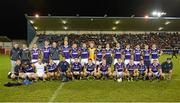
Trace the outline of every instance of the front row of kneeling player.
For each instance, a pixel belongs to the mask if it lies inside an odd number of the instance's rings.
[[[14,73],[13,73],[9,76],[13,79],[19,78],[23,79],[27,78],[31,80],[35,80],[42,79],[43,81],[47,80],[56,79],[65,79],[63,78],[70,79],[80,79],[85,78],[90,79],[88,78],[99,79],[105,79],[112,78],[115,80],[119,81],[126,80],[131,81],[141,79],[145,80],[148,79],[152,80],[155,78],[162,79],[164,78],[164,74],[162,70],[160,65],[157,60],[154,60],[152,64],[148,67],[144,64],[144,60],[141,60],[139,64],[135,65],[133,60],[129,60],[131,61],[126,65],[124,65],[123,61],[120,59],[117,60],[119,61],[115,64],[113,69],[107,64],[105,59],[103,59],[101,64],[97,66],[93,63],[91,59],[89,59],[87,64],[83,66],[82,66],[80,62],[79,63],[77,58],[76,57],[74,64],[73,62],[70,66],[65,60],[66,59],[62,60],[57,66],[53,61],[54,60],[49,60],[49,63],[47,64],[42,63],[41,59],[38,59],[38,62],[34,64],[29,64],[29,63],[21,65],[21,61],[19,60],[16,61],[16,65],[14,69]]]

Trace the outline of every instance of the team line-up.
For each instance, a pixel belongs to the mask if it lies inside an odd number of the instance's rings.
[[[42,49],[38,48],[37,44],[34,44],[32,49],[29,49],[24,43],[21,49],[18,45],[19,44],[15,44],[10,53],[12,69],[11,67],[11,73],[9,73],[9,77],[13,79],[27,79],[36,81],[40,79],[44,81],[48,80],[59,79],[63,81],[78,79],[107,79],[111,78],[120,82],[124,80],[132,81],[140,79],[145,80],[149,80],[151,81],[157,78],[158,80],[165,79],[168,73],[167,79],[171,79],[173,64],[169,58],[161,64],[159,62],[159,57],[163,52],[157,48],[154,43],[151,48],[145,44],[143,49],[138,45],[133,49],[127,44],[125,48],[121,48],[120,44],[117,42],[115,47],[111,48],[109,44],[106,44],[105,48],[103,48],[99,44],[96,49],[94,42],[90,42],[88,46],[84,42],[81,47],[78,47],[77,44],[73,44],[71,48],[68,44],[68,41],[65,40],[63,45],[59,46],[54,41],[51,46],[48,41],[45,41]],[[60,54],[63,57],[60,62]]]

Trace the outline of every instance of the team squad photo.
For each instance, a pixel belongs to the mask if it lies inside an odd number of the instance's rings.
[[[49,43],[49,41],[45,41],[43,48],[38,48],[37,44],[33,44],[33,48],[29,49],[26,44],[22,44],[22,48],[19,48],[18,44],[14,44],[14,47],[11,49],[10,54],[12,68],[8,75],[9,78],[14,79],[22,80],[27,79],[33,81],[43,80],[44,81],[49,80],[53,80],[57,79],[65,82],[66,81],[77,79],[78,80],[85,79],[89,80],[90,79],[96,80],[101,79],[99,80],[113,79],[116,81],[121,82],[125,80],[130,81],[138,81],[139,79],[152,81],[155,79],[162,80],[164,79],[171,80],[173,65],[171,58],[167,58],[161,65],[159,62],[159,58],[163,52],[157,48],[156,44],[153,44],[151,47],[145,44],[143,48],[138,45],[131,47],[128,43],[123,49],[119,43],[114,44],[111,48],[110,44],[106,44],[103,48],[101,45],[96,46],[93,41],[90,41],[89,44],[83,43],[78,46],[75,42],[72,46],[68,45],[68,41],[65,39],[62,45],[58,44],[55,42]],[[62,57],[60,60],[60,56]]]
[[[0,102],[39,102],[46,102],[51,103],[56,102],[69,103],[67,102],[84,103],[108,103],[151,102],[158,103],[162,102],[167,103],[171,102],[176,103],[180,103],[180,11],[180,0],[1,0],[0,7],[1,14],[0,19],[1,26],[0,29]]]

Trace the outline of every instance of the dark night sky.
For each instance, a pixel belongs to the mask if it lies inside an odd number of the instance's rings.
[[[109,16],[111,16],[130,17],[131,15],[140,16],[144,16],[145,14],[149,14],[154,10],[159,10],[167,12],[166,16],[175,17],[180,17],[180,0],[1,0],[0,5],[0,14],[1,12],[0,21],[0,35],[5,35],[11,38],[26,38],[26,20],[24,16],[25,12],[29,15],[34,15],[37,13],[40,15],[47,15],[50,13],[51,15],[66,16],[76,16],[74,15],[78,14],[81,16],[103,16],[105,13]]]

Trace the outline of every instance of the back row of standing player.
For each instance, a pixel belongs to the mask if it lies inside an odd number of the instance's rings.
[[[83,42],[82,47],[78,47],[77,44],[73,44],[72,47],[68,45],[68,41],[64,41],[64,44],[60,46],[58,46],[56,42],[53,42],[51,47],[48,41],[45,41],[44,43],[44,47],[40,49],[41,48],[38,48],[37,44],[34,44],[32,50],[28,49],[26,45],[25,46],[24,44],[22,49],[15,49],[19,47],[16,45],[11,51],[11,59],[12,67],[13,65],[13,61],[15,62],[17,58],[21,59],[22,63],[27,62],[29,62],[33,63],[37,62],[40,57],[42,59],[44,63],[48,63],[50,58],[51,59],[52,59],[54,63],[56,63],[58,65],[60,61],[60,56],[61,54],[70,65],[75,60],[73,59],[78,58],[82,65],[83,67],[83,65],[88,63],[88,59],[90,59],[97,65],[99,65],[102,61],[103,58],[105,58],[108,65],[115,64],[117,63],[118,59],[123,59],[124,61],[125,66],[128,64],[131,59],[134,59],[134,64],[136,64],[140,63],[141,59],[143,59],[146,66],[149,67],[150,63],[154,60],[158,60],[160,54],[161,56],[162,52],[158,48],[157,49],[155,44],[154,43],[150,49],[148,45],[143,46],[145,47],[142,50],[138,44],[134,49],[130,48],[130,45],[126,45],[126,46],[123,50],[121,47],[119,43],[118,42],[114,48],[110,48],[110,44],[106,44],[105,48],[102,48],[101,45],[98,45],[97,49],[92,41],[89,45],[89,47],[84,43]],[[14,67],[13,66],[12,68],[13,69]]]

